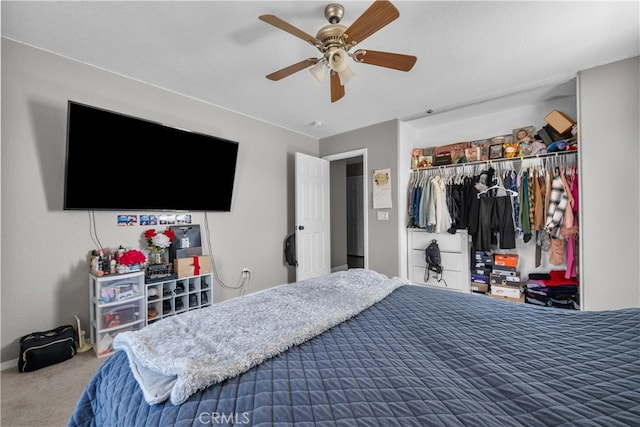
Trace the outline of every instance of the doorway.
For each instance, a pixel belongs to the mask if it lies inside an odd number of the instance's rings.
[[[368,268],[368,225],[367,214],[368,198],[367,181],[365,175],[367,162],[366,149],[362,149],[322,157],[330,162],[330,204],[331,228],[330,232],[331,248],[331,271],[345,270],[351,268]]]

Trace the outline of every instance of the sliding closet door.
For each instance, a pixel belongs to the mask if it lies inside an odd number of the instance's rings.
[[[640,91],[639,86],[640,64],[639,57],[630,59],[580,72],[578,80],[578,109],[580,133],[580,229],[582,308],[586,310],[598,310],[640,306],[640,176],[638,172],[640,164],[639,117]]]

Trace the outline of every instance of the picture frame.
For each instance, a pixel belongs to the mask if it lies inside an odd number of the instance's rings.
[[[471,149],[472,148],[479,147],[481,150],[480,160],[485,161],[489,159],[489,148],[491,144],[491,140],[489,139],[483,139],[479,140],[475,140],[470,142]]]
[[[503,157],[503,145],[504,144],[501,143],[497,144],[493,144],[489,146],[489,159],[499,159]]]
[[[517,143],[526,142],[530,143],[534,141],[535,131],[535,126],[526,126],[519,128],[513,129],[512,136],[512,141]]]
[[[419,161],[418,168],[425,168],[432,167],[433,165],[433,156],[420,156]]]
[[[473,162],[480,161],[482,158],[482,148],[478,146],[474,147],[466,148],[465,153],[467,159],[467,162]]]

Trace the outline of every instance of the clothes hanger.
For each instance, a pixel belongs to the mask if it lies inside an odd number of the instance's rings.
[[[480,191],[477,195],[478,200],[482,194],[483,195],[484,194],[491,190],[497,189],[501,189],[505,191],[512,196],[517,196],[518,194],[517,192],[510,189],[508,189],[501,185],[495,184],[497,185],[493,185],[482,191]]]

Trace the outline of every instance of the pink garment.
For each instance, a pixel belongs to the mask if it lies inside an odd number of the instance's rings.
[[[561,235],[564,231],[568,235],[567,240],[567,268],[565,272],[565,278],[567,279],[577,276],[575,247],[576,243],[575,238],[578,234],[579,230],[578,223],[578,177],[574,174],[570,182],[570,193],[572,196],[572,201],[571,205],[572,209],[568,209],[571,213],[572,220],[571,222],[571,226],[564,230],[561,230]]]
[[[552,238],[549,253],[549,263],[553,265],[562,265],[565,261],[565,240],[562,239]]]

